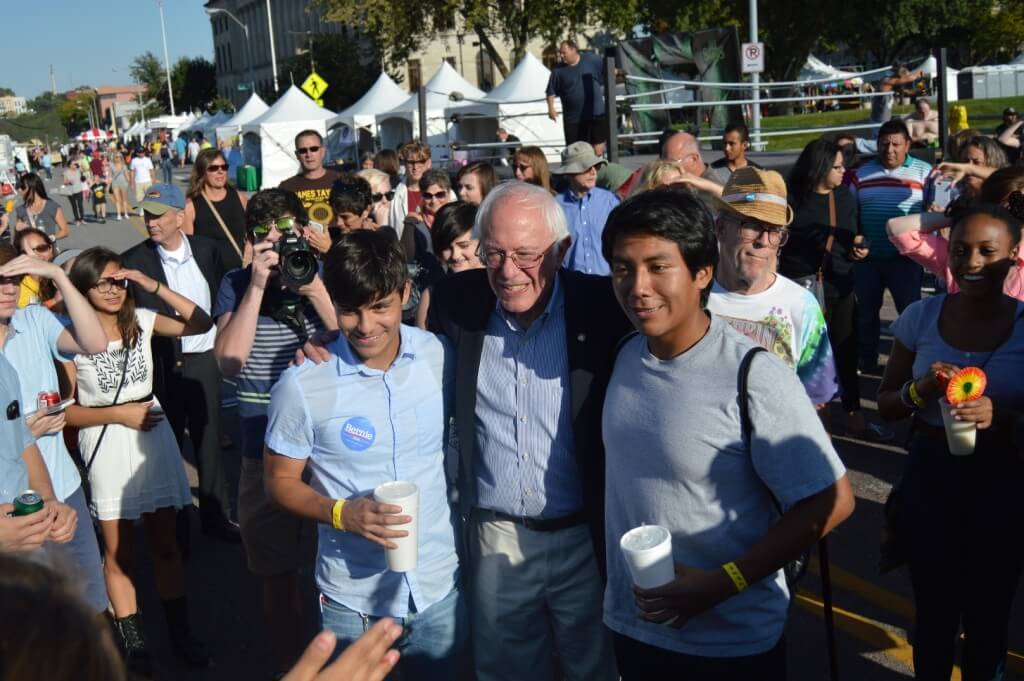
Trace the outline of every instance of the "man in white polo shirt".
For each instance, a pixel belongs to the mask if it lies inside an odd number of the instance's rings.
[[[238,529],[229,519],[229,505],[221,447],[221,376],[213,349],[217,328],[211,328],[207,333],[178,339],[154,337],[152,344],[155,369],[154,391],[160,400],[180,446],[183,442],[186,426],[195,453],[199,482],[200,519],[203,533],[233,543],[239,542]],[[140,205],[150,238],[122,254],[124,266],[138,270],[191,300],[209,314],[224,271],[218,249],[211,241],[202,237],[184,235],[181,230],[185,197],[180,189],[172,185],[156,184],[148,188]],[[175,314],[159,297],[131,283],[136,304],[171,316]]]

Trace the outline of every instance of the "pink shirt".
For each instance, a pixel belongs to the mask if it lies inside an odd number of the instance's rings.
[[[937,276],[945,279],[948,293],[956,293],[959,289],[948,266],[948,241],[939,232],[923,233],[918,229],[895,236],[890,235],[890,240],[900,253],[918,263]],[[1024,260],[1018,255],[1016,265],[1010,269],[1004,283],[1004,293],[1018,300],[1024,301]]]

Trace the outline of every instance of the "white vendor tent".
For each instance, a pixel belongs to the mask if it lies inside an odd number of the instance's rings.
[[[326,121],[334,117],[335,113],[320,107],[293,85],[266,112],[242,126],[243,142],[243,156],[246,163],[261,166],[262,170],[261,188],[275,187],[282,181],[296,174],[299,166],[294,153],[294,136],[305,129],[315,130],[325,136],[327,131]]]
[[[479,101],[447,107],[446,116],[458,115],[461,119],[458,127],[459,141],[467,143],[497,143],[496,133],[499,125],[518,138],[524,146],[540,145],[549,161],[559,162],[561,150],[566,145],[562,123],[549,119],[545,93],[550,71],[529,51],[503,82]],[[469,159],[500,157],[499,150],[494,148],[470,150]]]
[[[809,55],[807,60],[801,69],[798,80],[803,81],[821,80],[828,79],[839,81],[861,79],[861,74],[854,72],[844,71],[827,64],[813,55]]]
[[[360,147],[367,149],[372,147],[371,140],[361,139],[361,130],[368,129],[371,137],[375,137],[378,133],[376,116],[403,104],[409,95],[383,71],[370,89],[357,101],[328,122],[328,145],[333,159],[345,156],[355,158]]]
[[[264,114],[270,108],[259,95],[254,93],[244,105],[233,116],[216,126],[216,135],[218,142],[225,142],[230,146],[234,146],[235,139],[240,135],[242,126]]]
[[[233,115],[224,111],[220,111],[208,117],[201,127],[193,130],[196,132],[202,132],[204,139],[209,140],[215,147],[217,144],[217,127],[227,121]]]
[[[426,143],[430,145],[434,160],[445,160],[449,158],[449,130],[445,110],[470,105],[468,101],[457,103],[451,101],[449,95],[455,91],[470,99],[482,99],[486,94],[472,85],[458,74],[449,63],[442,61],[441,66],[426,85],[427,137]],[[382,148],[394,149],[418,136],[418,93],[412,93],[403,103],[384,113],[376,115]],[[453,131],[453,140],[458,131]]]
[[[959,99],[958,94],[958,71],[947,66],[946,71],[946,95],[948,101],[955,101]],[[911,69],[912,73],[921,70],[929,79],[936,79],[938,72],[938,67],[936,57],[930,56],[915,68]]]

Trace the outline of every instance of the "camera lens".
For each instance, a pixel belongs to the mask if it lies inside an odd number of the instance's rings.
[[[285,277],[299,285],[305,285],[312,281],[317,270],[317,265],[315,257],[308,251],[292,251],[284,260],[282,264],[282,272]]]

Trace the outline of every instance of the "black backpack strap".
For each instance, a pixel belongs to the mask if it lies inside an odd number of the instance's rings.
[[[760,346],[756,346],[747,351],[741,362],[738,372],[738,395],[741,425],[741,433],[747,448],[748,454],[750,453],[753,430],[753,425],[749,416],[749,404],[748,385],[750,368],[755,355],[768,350]],[[778,509],[779,504],[772,494],[773,501]]]

